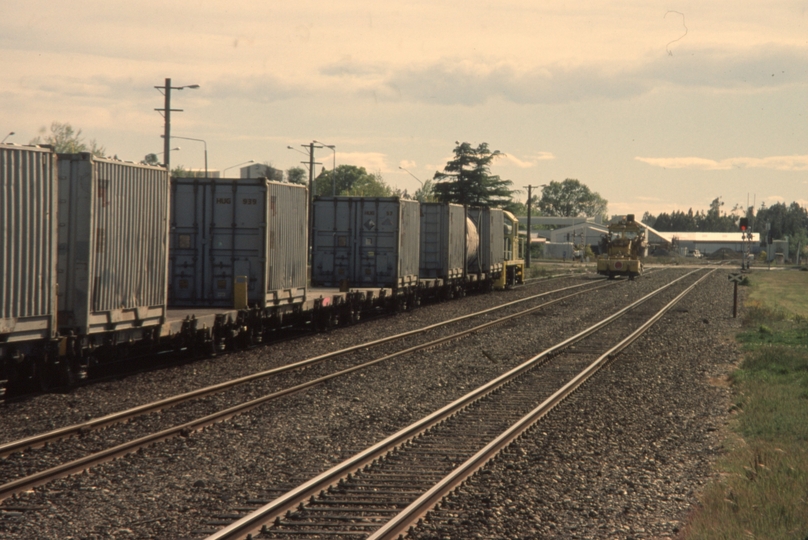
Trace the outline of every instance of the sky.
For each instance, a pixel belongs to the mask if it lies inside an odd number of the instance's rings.
[[[206,141],[172,140],[171,165],[203,169],[205,146],[210,167],[236,176],[239,164],[251,160],[285,170],[307,159],[302,146],[316,140],[336,147],[316,150],[317,170],[347,163],[380,173],[388,184],[413,192],[451,159],[456,142],[485,143],[504,154],[490,169],[526,195],[526,188],[575,177],[609,201],[609,214],[703,210],[718,196],[728,212],[736,205],[808,202],[808,0],[732,1],[589,0],[540,2],[524,0],[477,1],[321,1],[269,2],[189,0],[18,2],[0,1],[0,138],[13,131],[6,141],[25,145],[56,121],[69,123],[121,159],[135,161],[162,150],[163,96],[154,86],[201,85],[172,92],[172,135]]]

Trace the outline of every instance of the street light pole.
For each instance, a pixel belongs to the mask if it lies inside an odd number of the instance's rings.
[[[401,166],[399,166],[399,169],[403,170],[409,174],[411,176],[418,181],[421,186],[422,189],[423,187],[423,181],[422,181],[407,169]]]
[[[176,136],[172,136],[172,138],[202,142],[203,142],[204,146],[204,162],[205,178],[209,177],[208,176],[208,158],[207,145],[205,140],[194,138]]]
[[[170,172],[170,121],[171,112],[182,112],[182,109],[171,109],[170,103],[171,101],[171,89],[181,90],[185,88],[198,89],[200,86],[196,84],[176,87],[171,87],[171,78],[165,78],[165,86],[154,86],[164,94],[164,109],[155,109],[155,111],[162,112],[165,120],[164,125],[164,156],[166,169]]]
[[[5,143],[6,139],[10,136],[16,135],[15,134],[15,132],[11,131],[13,132],[9,132],[0,142],[0,144]]]
[[[226,171],[235,167],[243,165],[248,164],[254,163],[254,160],[250,160],[244,162],[238,163],[232,166],[228,167],[223,170],[222,177],[226,179]]]

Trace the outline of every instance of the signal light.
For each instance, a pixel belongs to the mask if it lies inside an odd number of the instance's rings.
[[[748,219],[746,218],[741,218],[739,224],[740,229],[743,233],[744,232],[748,229]]]

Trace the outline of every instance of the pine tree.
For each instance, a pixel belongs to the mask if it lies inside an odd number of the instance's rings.
[[[474,206],[505,207],[511,204],[514,191],[509,188],[513,183],[509,180],[503,180],[497,175],[490,174],[490,164],[497,158],[503,155],[499,150],[491,151],[486,143],[481,143],[475,149],[467,142],[462,143],[456,142],[457,146],[454,150],[455,158],[447,163],[443,172],[436,172],[434,176],[435,183],[432,189],[438,202],[446,202]]]

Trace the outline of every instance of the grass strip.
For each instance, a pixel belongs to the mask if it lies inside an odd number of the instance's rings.
[[[684,536],[689,539],[742,539],[747,538],[808,540],[808,273],[782,271],[753,273],[744,322],[744,331],[736,337],[744,351],[744,358],[738,370],[731,375],[733,399],[731,430],[725,443],[727,452],[717,464],[718,480],[706,487],[700,506],[692,515]]]

